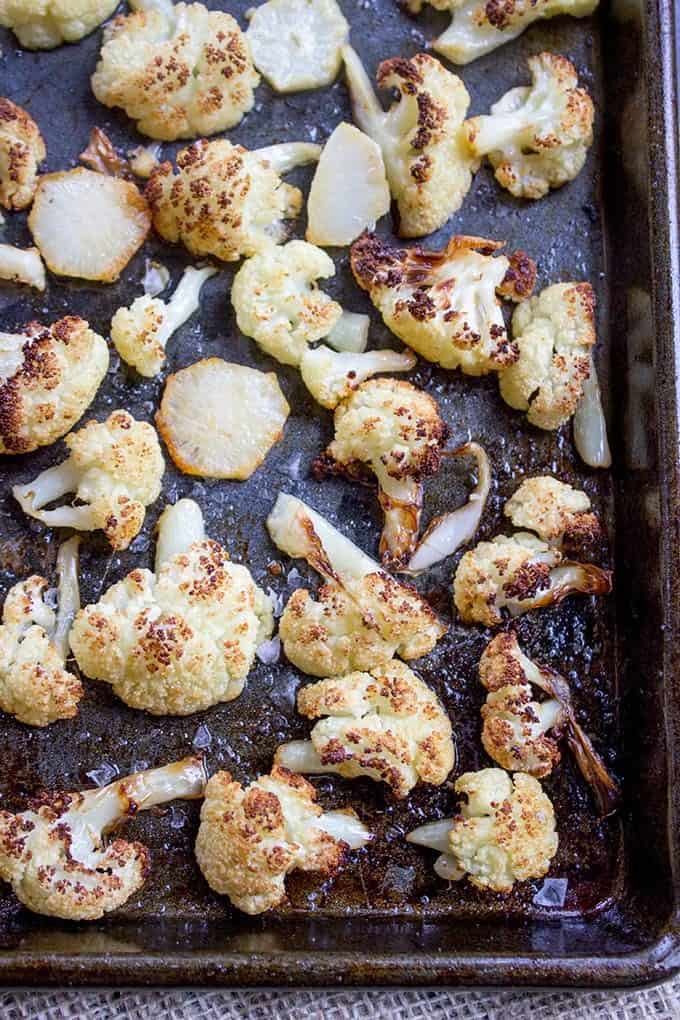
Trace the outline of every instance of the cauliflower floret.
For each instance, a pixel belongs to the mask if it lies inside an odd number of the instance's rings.
[[[380,350],[354,353],[350,351],[333,351],[323,344],[316,348],[306,350],[299,365],[303,382],[318,403],[330,409],[334,409],[353,394],[365,380],[379,373],[408,371],[415,367],[417,357],[410,351],[396,352],[392,350]]]
[[[508,257],[493,254],[503,245],[499,242],[464,236],[453,236],[443,251],[428,251],[420,248],[402,249],[393,248],[373,234],[365,234],[351,248],[351,265],[356,282],[368,293],[389,328],[423,357],[450,369],[460,368],[465,374],[480,375],[512,365],[518,358],[518,346],[509,340],[498,295],[519,301],[532,293],[536,272],[535,264],[521,251]]]
[[[304,589],[293,593],[281,618],[279,632],[287,658],[303,672],[322,677],[347,674],[356,670],[366,671],[386,664],[396,655],[407,660],[419,658],[430,651],[447,630],[425,600],[411,587],[396,580],[319,515],[295,497],[281,493],[267,521],[269,532],[277,546],[292,557],[304,557],[329,583],[318,591],[318,602]]]
[[[421,237],[440,228],[460,206],[471,185],[473,174],[480,162],[467,146],[463,123],[470,101],[463,82],[430,55],[420,53],[409,59],[393,58],[380,64],[376,77],[379,88],[398,91],[398,100],[385,112],[373,89],[357,53],[347,45],[343,53],[355,120],[360,128],[381,147],[391,193],[399,210],[399,234],[404,237]]]
[[[6,244],[0,244],[0,279],[31,286],[40,291],[44,291],[46,284],[45,266],[36,247],[21,249],[15,246]]]
[[[168,341],[173,334],[199,307],[200,292],[205,281],[218,271],[210,266],[200,269],[188,266],[169,302],[145,294],[134,301],[130,307],[119,308],[112,318],[110,331],[112,341],[121,357],[144,377],[152,377],[160,373],[165,361],[165,349]]]
[[[518,198],[538,199],[576,177],[583,167],[589,147],[593,139],[592,128],[594,113],[592,100],[586,91],[578,87],[578,76],[574,67],[566,58],[549,52],[544,52],[528,59],[532,80],[532,86],[513,88],[491,107],[491,115],[472,118],[464,123],[471,152],[479,157],[487,155],[494,169],[497,181]]]
[[[544,541],[558,548],[578,549],[597,543],[603,534],[596,514],[590,512],[591,502],[586,493],[560,481],[552,476],[540,476],[526,479],[504,506],[504,513],[516,527],[533,531]]]
[[[450,720],[437,696],[404,664],[395,660],[381,668],[374,668],[370,673],[354,672],[346,676],[323,680],[303,688],[298,695],[298,711],[309,719],[321,719],[311,730],[311,741],[296,741],[280,746],[276,753],[276,763],[299,773],[335,773],[349,779],[365,776],[388,784],[397,797],[404,798],[419,781],[441,786],[454,765],[455,754]]]
[[[19,815],[0,810],[0,877],[12,885],[15,895],[28,909],[40,914],[71,920],[95,920],[125,903],[144,883],[150,868],[150,852],[140,843],[117,839],[106,846],[105,835],[128,817],[133,817],[140,811],[177,799],[199,799],[203,794],[206,777],[201,759],[193,757],[162,767],[134,774],[102,788],[73,793],[62,792],[44,793]]]
[[[39,164],[46,158],[46,148],[38,126],[26,110],[4,97],[0,97],[0,203],[5,209],[16,210],[26,208],[31,202],[36,189]],[[3,0],[0,0],[0,24],[4,24],[3,17]]]
[[[116,18],[105,30],[100,58],[91,80],[94,96],[107,107],[122,107],[141,133],[157,139],[172,140],[209,135],[234,127],[254,105],[254,90],[260,79],[253,66],[249,46],[234,17],[222,11],[209,11],[202,3],[148,4],[133,0],[134,13]]]
[[[270,0],[246,13],[251,22],[246,35],[251,48],[255,65],[276,91],[284,93],[320,88],[333,82],[342,63],[341,48],[349,35],[349,26],[335,0]]]
[[[386,565],[403,565],[412,553],[417,540],[423,499],[423,480],[439,469],[442,451],[448,436],[448,428],[440,415],[437,403],[430,395],[403,380],[380,378],[364,382],[335,411],[335,437],[323,455],[315,462],[314,471],[317,478],[323,478],[326,474],[339,473],[352,478],[365,478],[367,468],[378,480],[378,494],[385,520],[380,542],[381,560]]]
[[[513,342],[518,352],[513,364],[504,367],[499,379],[501,396],[512,407],[526,412],[529,422],[542,429],[553,430],[563,425],[576,411],[591,369],[591,349],[596,341],[594,312],[595,300],[591,284],[585,283],[556,283],[516,308],[512,324]]]
[[[245,566],[231,563],[227,553],[218,543],[204,538],[202,516],[196,507],[191,515],[182,500],[160,518],[159,550],[167,560],[157,559],[155,574],[146,569],[134,569],[123,580],[113,585],[97,603],[88,606],[77,615],[69,640],[80,669],[88,676],[110,684],[115,692],[127,705],[158,715],[188,715],[238,697],[254,661],[257,646],[272,634],[273,624],[271,604]]]
[[[303,196],[298,189],[282,182],[279,176],[304,163],[319,160],[320,146],[304,143],[285,143],[251,152],[224,139],[210,141],[201,140],[180,151],[176,159],[178,172],[174,174],[171,162],[161,163],[153,172],[145,190],[153,215],[153,223],[159,234],[167,241],[184,244],[189,251],[198,255],[212,255],[225,261],[235,261],[244,256],[252,256],[283,240],[285,233],[283,220],[296,217],[302,208]]]
[[[262,776],[244,788],[225,771],[216,772],[207,785],[195,850],[199,866],[211,888],[230,899],[234,906],[248,914],[258,914],[280,905],[286,899],[285,878],[292,870],[313,871],[331,877],[340,869],[349,850],[361,848],[372,836],[352,810],[324,812],[316,802],[316,790],[303,778],[275,765],[269,775]]]
[[[234,278],[231,297],[239,328],[245,335],[253,338],[263,350],[284,364],[298,366],[309,344],[321,339],[329,333],[342,314],[342,308],[317,286],[316,280],[331,278],[336,272],[331,258],[318,247],[301,240],[293,240],[280,247],[272,246],[244,262]]]
[[[109,353],[106,341],[92,330],[86,321],[74,316],[68,316],[47,327],[31,321],[18,334],[0,333],[0,454],[22,454],[50,444],[65,434],[81,417],[92,401],[108,369]]]
[[[439,850],[442,855],[435,865],[435,871],[449,879],[459,879],[465,876],[478,888],[503,893],[511,892],[515,882],[538,878],[546,874],[557,851],[558,843],[553,805],[537,780],[528,774],[517,772],[511,777],[501,769],[489,768],[461,775],[455,783],[456,792],[468,798],[455,818],[423,825],[406,836],[409,842]]]
[[[30,482],[13,488],[13,494],[25,513],[51,527],[70,527],[83,531],[102,530],[115,550],[125,550],[142,528],[147,507],[159,497],[165,465],[155,430],[150,424],[137,421],[125,410],[116,410],[102,423],[92,421],[79,430],[67,436],[65,441],[70,451],[69,457],[60,464],[47,469]],[[41,508],[69,493],[74,493],[79,505],[63,506],[48,510]]]
[[[77,42],[104,22],[114,12],[118,0],[0,0],[0,25],[12,29],[21,45],[32,50],[52,49],[66,42]]]
[[[519,532],[511,537],[499,535],[490,542],[481,542],[461,558],[454,579],[454,602],[462,621],[468,623],[476,622],[491,627],[499,625],[503,619],[501,609],[507,609],[511,616],[518,616],[530,610],[556,604],[572,593],[592,594],[607,594],[612,590],[611,573],[592,564],[585,564],[564,560],[561,553],[527,532]]]
[[[598,0],[404,0],[406,6],[415,13],[421,10],[425,1],[438,10],[448,10],[452,12],[452,21],[448,29],[432,43],[433,48],[442,53],[455,64],[464,65],[494,50],[505,43],[516,38],[533,22],[565,14],[580,18],[589,15],[597,8]]]
[[[68,632],[74,617],[80,606],[78,578],[78,539],[74,537],[60,547],[57,559],[58,584],[58,609],[56,613],[44,600],[43,595],[48,583],[45,578],[34,575],[12,587],[6,597],[0,629],[0,708],[28,725],[43,727],[56,720],[71,718],[78,714],[78,704],[83,694],[83,687],[79,680],[64,668],[68,651]]]

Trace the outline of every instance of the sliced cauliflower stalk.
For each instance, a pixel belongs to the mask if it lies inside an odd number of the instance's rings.
[[[0,279],[31,286],[40,291],[44,291],[46,284],[45,267],[37,248],[21,249],[15,246],[6,244],[0,244]]]
[[[544,541],[557,548],[577,550],[597,544],[602,536],[602,529],[597,515],[590,511],[591,503],[587,494],[551,476],[540,476],[526,479],[504,506],[504,513],[515,527],[532,530]]]
[[[333,351],[323,344],[316,348],[306,350],[299,365],[303,382],[318,403],[327,408],[334,409],[342,402],[351,397],[364,381],[377,374],[409,371],[414,368],[417,360],[412,351],[396,352],[392,350],[379,350],[356,353],[349,351]]]
[[[134,13],[117,17],[105,30],[100,58],[91,80],[94,96],[106,106],[123,108],[142,134],[168,141],[215,134],[237,125],[254,104],[254,88],[259,84],[259,76],[254,69],[249,46],[235,19],[225,11],[209,10],[201,3],[153,4],[133,2]]]
[[[563,559],[561,552],[527,532],[519,532],[510,537],[498,536],[490,542],[481,542],[461,558],[454,579],[454,602],[462,621],[492,627],[503,623],[502,609],[514,617],[531,610],[556,604],[572,594],[603,595],[612,590],[611,572],[589,563],[580,563]]]
[[[483,721],[482,742],[489,756],[505,769],[527,772],[538,778],[546,777],[560,760],[559,739],[564,735],[583,775],[592,788],[602,817],[612,814],[620,801],[620,791],[576,718],[567,681],[552,669],[532,662],[522,651],[513,633],[503,633],[493,639],[483,653],[479,666],[480,680],[489,693],[481,712]],[[548,696],[544,701],[534,701],[533,685]]]
[[[335,0],[267,0],[267,2],[249,11],[250,26],[246,34],[255,65],[277,92],[285,93],[320,88],[331,84],[337,75],[342,61],[341,50],[349,35],[349,26]]]
[[[76,42],[92,32],[112,14],[117,5],[117,0],[0,0],[0,25],[12,30],[23,47],[33,50],[52,49],[66,42]]]
[[[198,865],[212,889],[229,898],[233,906],[253,916],[278,906],[286,900],[285,878],[293,870],[312,871],[331,877],[339,871],[349,850],[362,848],[372,836],[352,810],[324,812],[316,802],[316,791],[307,781],[284,768],[275,765],[269,775],[261,776],[244,789],[228,772],[220,771],[207,784],[195,849]]]
[[[321,720],[312,728],[310,741],[295,741],[280,746],[276,753],[276,763],[301,773],[335,773],[349,779],[365,776],[388,785],[397,797],[404,798],[419,781],[441,786],[454,765],[455,753],[450,720],[437,696],[405,664],[396,660],[369,672],[355,672],[343,677],[323,680],[303,688],[298,695],[298,711],[308,718]]]
[[[170,162],[161,163],[153,172],[145,190],[153,215],[153,223],[160,236],[172,243],[181,243],[195,255],[212,255],[224,261],[233,261],[256,254],[285,238],[284,220],[294,218],[302,209],[303,197],[300,190],[282,182],[281,176],[299,165],[318,160],[321,147],[308,143],[284,143],[251,152],[224,139],[210,141],[201,140],[180,151],[177,157],[177,174]]]
[[[317,286],[317,280],[331,278],[336,272],[331,258],[319,248],[304,241],[294,240],[282,246],[273,246],[245,261],[235,276],[231,297],[239,328],[245,335],[253,338],[263,350],[284,364],[298,366],[309,344],[321,339],[329,333],[342,315],[342,307]]]
[[[535,778],[523,772],[516,772],[512,777],[501,769],[490,768],[461,775],[455,783],[455,792],[467,798],[456,817],[422,825],[407,836],[408,842],[438,850],[441,855],[434,867],[437,873],[450,880],[466,877],[476,888],[503,893],[511,892],[515,883],[542,877],[547,873],[558,848],[558,840],[552,803]]]
[[[30,205],[36,190],[39,166],[46,157],[46,148],[38,126],[28,112],[5,97],[0,97],[0,205],[9,210],[23,209]],[[0,0],[0,24],[7,24],[3,19],[3,0]]]
[[[116,410],[102,423],[92,421],[79,430],[67,436],[65,441],[70,453],[65,461],[45,470],[29,483],[15,486],[12,491],[25,513],[51,527],[70,527],[82,531],[102,530],[115,550],[125,550],[142,528],[147,507],[159,497],[165,466],[155,429],[150,424],[136,420],[125,410]],[[42,508],[72,492],[78,503],[50,509]]]
[[[218,543],[205,538],[201,513],[184,499],[163,514],[159,523],[159,550],[171,558],[157,562],[155,572],[137,568],[111,587],[97,603],[88,606],[77,615],[69,640],[80,669],[88,676],[110,684],[118,697],[131,707],[159,715],[188,715],[238,697],[255,660],[255,649],[272,634],[273,624],[271,604],[264,592],[256,586],[247,567],[230,562],[228,554]]]
[[[200,294],[203,284],[218,271],[211,267],[198,268],[188,267],[184,272],[170,301],[166,302],[159,298],[146,295],[137,298],[129,308],[123,307],[117,310],[111,321],[111,338],[121,358],[136,369],[142,376],[153,377],[161,371],[165,361],[165,349],[168,341],[175,331],[184,324],[199,306]]]
[[[292,557],[303,557],[327,582],[319,591],[316,601],[308,590],[298,589],[290,598],[281,617],[279,632],[287,658],[306,674],[323,677],[340,676],[357,670],[367,671],[387,664],[397,655],[406,660],[419,658],[430,651],[447,630],[425,600],[411,587],[396,580],[311,508],[294,497],[281,493],[266,523],[275,545]]]
[[[138,812],[178,799],[199,799],[203,794],[206,778],[201,758],[192,757],[166,766],[134,774],[102,788],[72,793],[64,792],[44,793],[19,815],[0,810],[0,877],[11,885],[17,897],[31,912],[76,921],[95,920],[123,905],[144,883],[150,868],[150,853],[144,845],[118,838],[107,844],[106,835],[128,817],[135,817]]]
[[[591,355],[588,378],[583,381],[582,395],[574,414],[573,423],[574,444],[583,462],[591,467],[608,469],[611,465],[612,461],[607,432],[607,427],[596,368]]]
[[[314,470],[319,479],[330,473],[340,473],[352,478],[365,479],[367,470],[377,478],[379,499],[386,519],[379,546],[384,565],[402,565],[408,560],[417,542],[423,498],[423,480],[438,471],[444,445],[448,436],[448,428],[441,417],[437,403],[430,395],[403,380],[380,378],[366,381],[337,407],[335,414],[335,437],[325,452],[315,463]]]
[[[474,237],[453,236],[443,251],[428,251],[421,248],[397,249],[372,234],[365,234],[351,248],[352,271],[359,286],[367,291],[389,329],[426,359],[450,369],[460,368],[465,374],[480,375],[512,365],[518,359],[518,346],[508,338],[499,296],[515,301],[528,297],[534,288],[536,265],[521,251],[510,256],[494,255],[503,243]]]
[[[399,234],[404,237],[421,237],[438,229],[460,208],[479,163],[467,146],[463,123],[470,101],[463,82],[429,54],[418,54],[409,59],[395,58],[385,61],[379,66],[376,78],[380,89],[394,89],[399,96],[386,113],[373,89],[358,54],[347,45],[343,53],[355,120],[360,128],[378,144],[382,151],[391,192],[399,211]]]
[[[61,545],[57,558],[58,588],[58,609],[56,613],[43,598],[48,583],[45,578],[35,575],[13,586],[6,596],[0,628],[0,709],[15,716],[20,722],[42,728],[57,720],[72,718],[77,715],[83,688],[79,680],[65,668],[69,648],[67,635],[80,603],[78,579],[78,538],[72,538]]]
[[[50,444],[68,432],[90,405],[109,366],[109,351],[105,340],[91,329],[86,321],[74,316],[68,316],[47,327],[31,321],[18,334],[0,333],[0,454],[22,454]]]

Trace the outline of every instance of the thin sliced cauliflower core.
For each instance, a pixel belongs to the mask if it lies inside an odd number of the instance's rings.
[[[12,245],[0,244],[0,278],[16,283],[29,285],[40,291],[44,291],[46,284],[45,268],[37,248],[21,249]]]
[[[37,185],[39,164],[46,158],[46,148],[38,126],[28,112],[5,97],[0,97],[0,205],[7,209],[14,210],[23,209],[30,205]],[[2,0],[0,0],[0,24],[2,24]]]
[[[333,351],[323,344],[305,352],[299,366],[303,382],[318,403],[332,410],[352,395],[364,381],[377,374],[409,371],[414,368],[417,359],[411,351],[397,352],[390,350],[367,351],[360,353]]]
[[[21,45],[30,50],[43,50],[52,49],[66,42],[76,42],[92,32],[112,14],[117,6],[117,0],[0,0],[0,25],[12,29]]]
[[[281,439],[290,410],[275,375],[213,358],[203,360],[168,377],[160,408],[156,416],[157,427],[176,466],[186,474],[242,480],[247,479],[263,462],[272,446]]]
[[[249,12],[250,24],[246,36],[251,49],[255,65],[276,91],[283,93],[320,88],[331,84],[337,75],[342,61],[341,50],[349,35],[349,26],[335,0],[269,0]]]

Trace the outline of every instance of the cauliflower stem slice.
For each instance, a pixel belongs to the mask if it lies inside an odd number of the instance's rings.
[[[406,835],[406,841],[416,845],[437,851],[440,855],[434,863],[435,873],[445,880],[452,881],[459,881],[464,877],[465,871],[457,862],[454,856],[450,853],[449,836],[453,823],[453,818],[443,818],[420,826]]]
[[[265,147],[255,150],[254,154],[262,161],[268,162],[278,174],[284,175],[301,166],[317,162],[321,155],[322,148],[319,144],[300,142],[287,142]]]
[[[340,809],[322,813],[315,822],[316,826],[337,841],[344,843],[352,850],[358,850],[365,846],[372,837],[371,832],[352,811],[345,811]]]
[[[25,284],[41,291],[45,291],[46,281],[45,267],[37,247],[33,247],[26,249],[7,244],[0,244],[0,279],[16,283]]]
[[[326,408],[334,409],[365,381],[378,373],[411,371],[415,366],[418,358],[409,350],[398,352],[390,350],[365,351],[361,353],[346,351],[333,351],[323,344],[314,349],[308,349],[302,356],[300,370],[304,384],[317,402]]]
[[[530,610],[558,604],[571,594],[602,595],[611,593],[612,587],[611,572],[590,563],[581,563],[573,561],[563,561],[560,565],[553,567],[548,575],[550,584],[529,598],[508,598],[504,603],[512,617],[518,616]]]
[[[78,506],[63,506],[48,510],[42,509],[48,504],[66,495],[77,491],[82,472],[71,455],[60,464],[51,467],[40,473],[32,482],[13,487],[13,494],[25,513],[50,527],[66,527],[84,531],[96,529],[97,525],[92,508],[88,505]]]
[[[600,388],[595,364],[591,356],[589,376],[583,381],[582,396],[573,419],[574,442],[577,450],[583,461],[590,467],[607,469],[611,467],[612,459],[608,439],[606,422],[602,405]]]
[[[366,351],[370,327],[370,316],[363,314],[343,310],[340,317],[326,337],[325,342],[336,351],[341,352],[362,353]]]
[[[52,635],[52,640],[65,662],[69,652],[68,635],[76,615],[80,608],[79,571],[79,554],[80,536],[74,536],[59,546],[57,557],[58,594],[58,605],[55,626]]]
[[[186,552],[193,543],[203,541],[206,537],[204,518],[200,507],[194,500],[184,498],[166,507],[159,518],[155,562],[155,573],[159,572],[164,563],[169,562],[174,556]]]

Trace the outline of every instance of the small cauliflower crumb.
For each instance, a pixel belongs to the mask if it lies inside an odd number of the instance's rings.
[[[117,5],[117,0],[0,0],[0,25],[12,30],[23,47],[33,50],[43,50],[52,49],[66,42],[75,43],[92,32],[112,14]]]
[[[38,126],[26,110],[4,97],[0,97],[0,205],[9,210],[17,210],[26,208],[31,204],[37,186],[39,165],[46,157],[46,148]],[[3,24],[3,0],[0,0],[0,24]]]
[[[252,52],[255,65],[277,92],[285,93],[321,88],[332,83],[338,73],[342,61],[341,50],[349,35],[349,26],[335,0],[269,0],[248,12],[250,23],[246,36]]]
[[[551,476],[540,476],[525,479],[505,505],[504,514],[516,527],[533,531],[544,541],[557,548],[578,550],[595,544],[602,538],[602,530],[596,514],[590,512],[591,503],[587,494]]]

